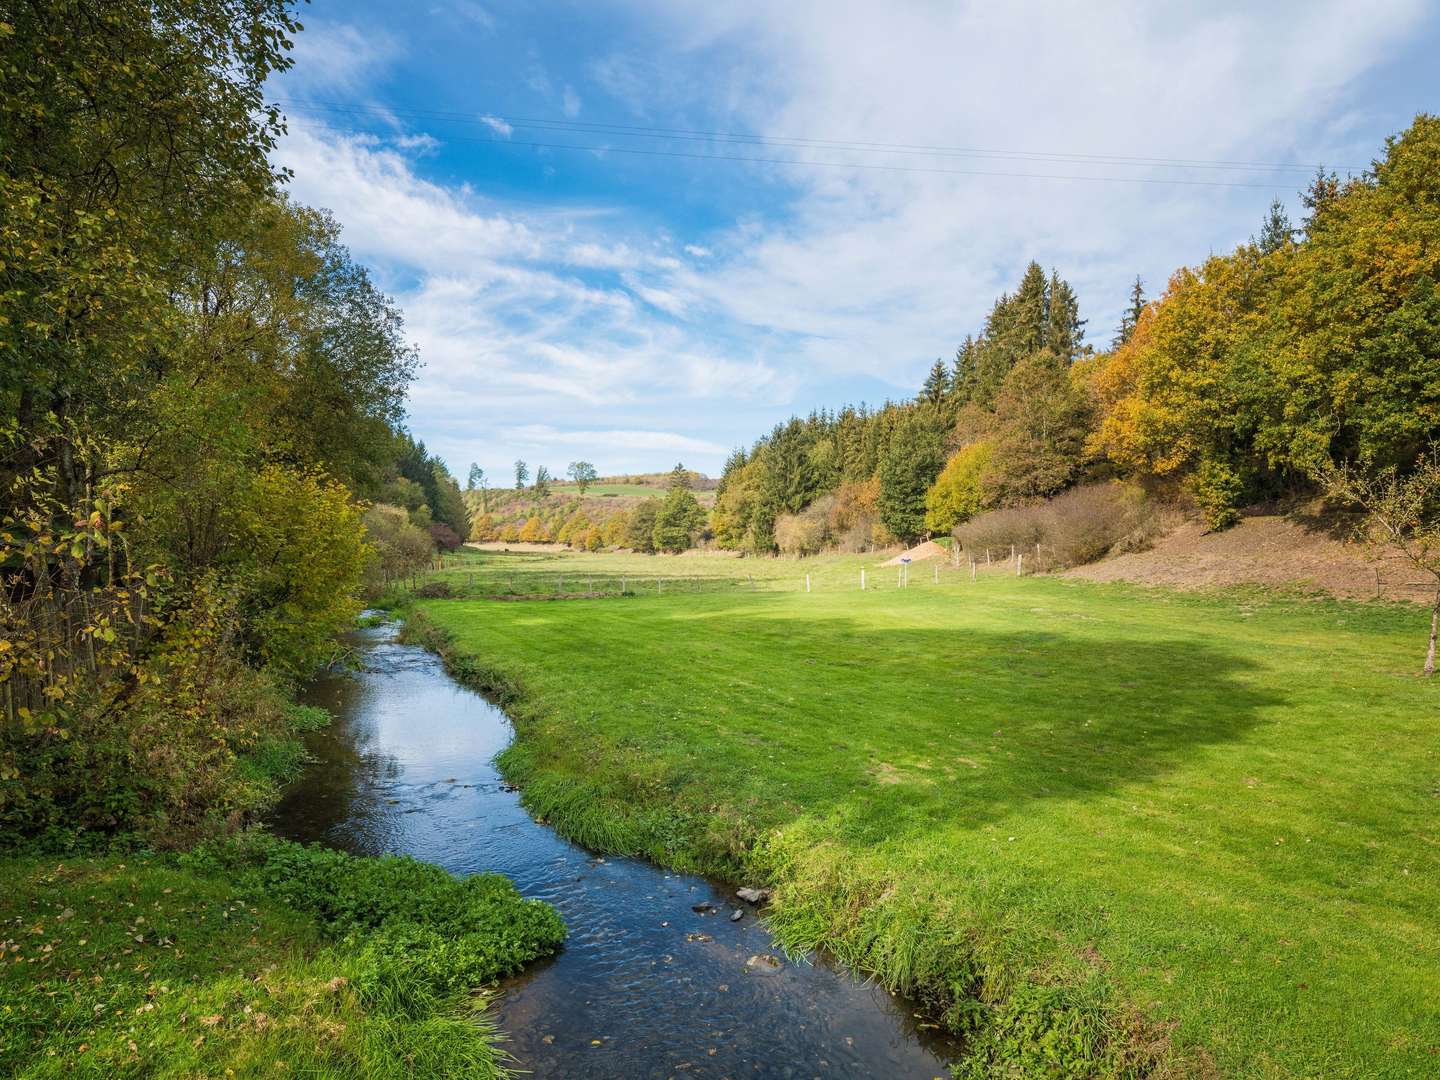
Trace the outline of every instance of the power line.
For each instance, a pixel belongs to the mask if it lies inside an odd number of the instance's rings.
[[[448,136],[448,141],[503,147],[517,147],[577,151],[601,155],[613,153],[659,157],[859,170],[965,176],[1118,183],[1243,188],[1275,191],[1290,190],[1289,185],[1164,177],[1118,176],[1039,173],[992,170],[970,170],[884,164],[871,162],[847,162],[740,155],[709,154],[596,144],[558,143],[500,138],[472,138]],[[336,129],[348,134],[369,134],[361,129]]]
[[[776,137],[742,133],[587,122],[566,119],[498,116],[492,118],[510,127],[644,138],[720,141],[749,145],[931,156],[955,156],[1058,163],[1222,170],[1314,171],[1318,166],[1289,162],[1264,162],[1169,158],[1119,155],[1006,150],[948,146],[852,141],[798,137]],[[383,107],[349,103],[293,99],[288,104],[301,109],[387,117],[398,117],[480,125],[490,122],[478,113]],[[1349,171],[1364,171],[1351,165]]]

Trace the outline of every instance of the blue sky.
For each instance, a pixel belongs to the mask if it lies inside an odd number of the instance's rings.
[[[1362,168],[1418,112],[1440,109],[1440,7],[1415,0],[1311,0],[1305,3],[853,3],[839,0],[703,3],[316,0],[302,9],[295,68],[270,85],[291,126],[276,158],[294,171],[293,195],[337,214],[351,249],[402,307],[425,366],[411,394],[411,428],[462,477],[472,460],[504,483],[517,456],[560,473],[570,460],[591,460],[604,475],[688,465],[716,474],[726,454],[797,411],[912,396],[932,360],[949,356],[1033,257],[1077,286],[1092,345],[1106,346],[1135,274],[1156,294],[1174,269],[1247,239],[1277,195],[1300,217],[1297,194],[1313,164]]]

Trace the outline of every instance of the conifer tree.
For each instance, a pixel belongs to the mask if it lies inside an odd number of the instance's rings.
[[[1142,279],[1137,275],[1131,287],[1129,306],[1123,314],[1120,325],[1112,344],[1112,349],[1117,348],[1129,341],[1133,333],[1146,304]]]
[[[949,376],[943,361],[937,358],[934,362],[924,382],[920,396],[920,400],[938,408],[946,398],[950,383]]]
[[[1263,254],[1270,254],[1287,246],[1292,242],[1294,231],[1285,210],[1283,202],[1277,198],[1271,203],[1259,238],[1252,240]]]

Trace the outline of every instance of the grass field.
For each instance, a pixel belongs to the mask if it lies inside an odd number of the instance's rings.
[[[565,928],[548,906],[521,899],[508,880],[488,874],[457,881],[439,868],[404,859],[365,859],[255,839],[214,856],[6,857],[0,864],[0,1074],[6,1077],[306,1077],[358,1080],[436,1076],[491,1080],[506,1075],[503,1055],[476,989],[557,948]]]
[[[639,595],[703,592],[805,591],[807,575],[812,591],[859,591],[861,569],[865,569],[867,590],[886,591],[899,586],[900,569],[880,566],[889,553],[866,556],[825,556],[805,559],[737,558],[727,554],[648,555],[625,552],[594,554],[575,552],[557,545],[543,550],[479,551],[467,547],[444,557],[444,569],[426,579],[443,581],[461,598],[573,596],[578,595],[617,596],[623,592]],[[969,579],[969,571],[931,562],[912,564],[907,573],[911,588],[927,587],[939,581],[949,584]],[[979,572],[990,577],[1013,574],[1013,564],[995,563]]]
[[[664,484],[658,486],[627,483],[613,483],[601,482],[588,485],[584,493],[584,498],[645,498],[649,497],[663,498],[668,490]],[[551,492],[556,495],[581,496],[580,488],[572,483],[556,483],[551,486]],[[714,501],[714,491],[694,491],[696,499],[704,505],[708,505]]]
[[[1424,620],[1416,609],[1237,593],[1200,595],[993,573],[972,585],[965,574],[912,569],[911,588],[853,589],[861,559],[808,560],[646,559],[645,566],[748,579],[744,588],[545,603],[427,600],[422,615],[448,633],[457,669],[504,689],[520,736],[503,760],[534,810],[583,842],[778,885],[771,920],[790,946],[827,945],[854,965],[931,998],[973,1040],[969,1075],[1139,1075],[1159,1061],[1175,1072],[1250,1077],[1435,1077],[1440,1071],[1440,684],[1417,679]],[[564,564],[485,554],[454,574],[630,574],[636,557],[563,555]],[[796,584],[808,567],[813,591]]]

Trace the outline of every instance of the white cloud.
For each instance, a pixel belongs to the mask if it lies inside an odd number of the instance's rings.
[[[292,56],[295,65],[281,76],[283,87],[289,93],[359,93],[369,87],[377,72],[393,62],[401,51],[393,35],[384,31],[347,24],[307,20],[305,32],[296,36]]]
[[[506,440],[521,448],[576,447],[583,449],[608,446],[620,447],[624,449],[713,455],[727,453],[727,448],[718,444],[672,432],[648,430],[577,430],[563,431],[544,425],[526,425],[505,429],[501,433]]]
[[[706,89],[731,115],[728,127],[779,138],[1236,161],[1367,161],[1385,132],[1330,118],[1354,111],[1348,95],[1354,80],[1406,39],[1426,12],[1419,0],[1313,2],[1164,8],[1119,0],[1067,7],[1034,0],[1001,5],[872,4],[806,0],[780,5],[753,0],[718,5],[695,2],[636,5],[670,45],[673,69],[709,72]],[[684,275],[674,284],[700,303],[756,327],[804,338],[791,362],[841,372],[882,372],[909,388],[935,354],[949,352],[1032,257],[1056,267],[1078,287],[1096,344],[1107,344],[1129,280],[1138,272],[1157,293],[1173,268],[1239,241],[1256,229],[1270,198],[1290,196],[1309,180],[1304,172],[1277,174],[913,154],[851,156],[838,151],[788,149],[767,155],[986,172],[1194,179],[1278,184],[1279,190],[773,166],[798,192],[781,221],[758,231],[738,228],[723,246],[728,258]],[[636,115],[656,111],[656,88],[673,86],[670,71],[653,72],[655,51],[610,54],[592,72],[612,93],[637,100]]]
[[[487,199],[479,191],[427,181],[414,167],[427,135],[372,141],[297,122],[281,150],[301,200],[335,209],[352,247],[397,294],[427,366],[411,397],[418,431],[456,466],[471,459],[503,472],[518,440],[590,458],[609,471],[660,467],[671,454],[713,470],[727,445],[749,441],[788,409],[834,404],[836,380],[865,374],[908,395],[933,357],[948,354],[1033,258],[1058,269],[1078,287],[1094,343],[1106,345],[1130,280],[1139,272],[1155,294],[1175,267],[1227,248],[1256,229],[1274,190],[1042,178],[1055,176],[1274,182],[1293,192],[1308,176],[1074,160],[1075,154],[1217,161],[1368,161],[1386,132],[1353,93],[1358,78],[1384,61],[1427,13],[1420,0],[1341,0],[1187,7],[1104,0],[1078,7],[1028,0],[1011,4],[874,4],[833,0],[635,3],[642,36],[609,44],[575,82],[614,101],[607,118],[751,132],[768,136],[1007,152],[852,154],[837,148],[786,148],[758,155],[897,165],[898,171],[706,162],[701,167],[738,185],[761,179],[778,195],[763,219],[705,230],[705,245],[655,229],[667,206],[574,206],[544,210]],[[373,73],[394,57],[389,39],[332,27],[305,66]],[[574,117],[581,98],[532,52],[517,58],[518,81]],[[508,137],[509,123],[490,115],[483,122]],[[962,173],[1034,173],[1031,179]]]
[[[513,127],[509,123],[502,119],[492,115],[486,114],[480,118],[481,122],[495,132],[504,138],[509,138],[513,132]]]
[[[685,292],[670,285],[683,265],[665,239],[642,242],[609,214],[581,205],[562,211],[520,211],[495,204],[469,189],[445,187],[421,178],[397,145],[329,130],[302,119],[293,123],[277,157],[294,171],[293,193],[303,202],[332,209],[345,227],[345,240],[376,272],[404,308],[408,333],[420,349],[425,368],[410,395],[418,433],[453,464],[474,459],[495,470],[510,460],[513,431],[534,429],[516,420],[544,416],[555,446],[588,446],[590,455],[607,469],[634,470],[660,466],[654,454],[699,456],[690,464],[714,470],[727,452],[722,443],[694,432],[655,432],[646,423],[596,433],[594,411],[640,418],[661,414],[713,422],[721,405],[789,400],[799,382],[751,353],[716,348],[702,328],[655,313],[684,314],[688,303]],[[477,446],[474,431],[486,432]]]

